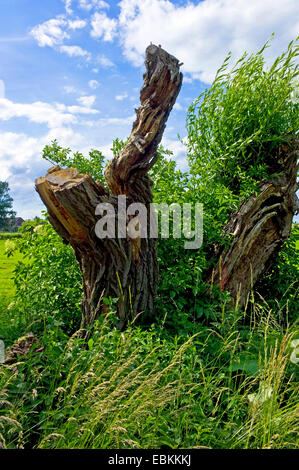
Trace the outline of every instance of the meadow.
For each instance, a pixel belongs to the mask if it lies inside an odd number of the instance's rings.
[[[6,240],[13,240],[16,238],[13,234],[0,234],[0,297],[2,301],[6,300],[8,302],[13,299],[15,288],[13,280],[13,273],[16,263],[22,259],[22,255],[18,252],[14,253],[13,257],[7,257],[5,254],[5,246]],[[3,237],[1,240],[1,235]]]

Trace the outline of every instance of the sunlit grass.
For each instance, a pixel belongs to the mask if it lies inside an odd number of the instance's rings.
[[[12,277],[13,277],[13,273],[15,266],[18,261],[22,260],[23,256],[17,250],[9,259],[5,254],[5,246],[6,240],[0,240],[0,302],[9,302],[14,295],[15,289]]]

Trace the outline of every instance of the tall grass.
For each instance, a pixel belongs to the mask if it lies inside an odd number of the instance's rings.
[[[19,360],[19,366],[8,365],[3,367],[2,392],[6,401],[6,420],[1,446],[14,447],[65,448],[193,448],[201,447],[218,448],[297,448],[296,436],[298,419],[297,389],[294,375],[296,366],[290,361],[291,343],[296,333],[292,330],[284,331],[271,311],[259,308],[254,304],[250,329],[244,325],[242,313],[225,311],[220,322],[205,328],[194,325],[194,332],[182,337],[169,335],[163,328],[157,326],[145,331],[135,326],[122,333],[111,328],[112,313],[99,322],[87,343],[76,335],[71,338],[62,337],[58,326],[55,332],[44,331],[41,341],[43,349]]]

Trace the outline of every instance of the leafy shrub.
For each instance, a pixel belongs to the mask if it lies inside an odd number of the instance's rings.
[[[55,321],[63,322],[65,332],[71,333],[79,326],[80,318],[80,302],[82,294],[80,270],[71,247],[64,244],[61,238],[54,230],[48,222],[31,221],[24,223],[20,229],[22,236],[17,246],[24,257],[24,261],[18,263],[15,269],[16,299],[18,304],[18,308],[22,308],[30,318],[33,326],[36,322],[36,327],[41,328],[37,325]]]
[[[287,50],[276,59],[271,67],[266,70],[263,55],[268,43],[258,52],[249,56],[245,53],[230,72],[228,69],[230,54],[225,60],[210,88],[205,90],[190,106],[187,117],[188,139],[188,151],[192,175],[198,176],[198,185],[202,184],[208,188],[218,185],[225,190],[230,189],[232,202],[237,197],[245,198],[258,189],[258,184],[262,179],[271,177],[271,170],[275,161],[275,150],[278,144],[297,132],[299,125],[299,102],[291,97],[297,85],[295,80],[299,73],[299,65],[294,63],[298,52],[298,38],[291,42]]]
[[[23,235],[19,232],[0,232],[0,240],[8,240],[17,238],[21,238],[22,236]]]
[[[74,152],[71,157],[71,148],[62,148],[58,143],[56,139],[54,139],[51,144],[44,147],[42,157],[46,160],[53,164],[57,164],[60,166],[69,168],[73,167],[77,169],[81,173],[87,173],[93,176],[96,181],[98,179],[104,182],[103,172],[104,166],[104,160],[105,158],[101,152],[97,150],[91,150],[89,153],[89,158],[84,157],[82,153],[78,152]]]

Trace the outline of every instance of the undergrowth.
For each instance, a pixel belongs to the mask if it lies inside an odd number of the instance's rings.
[[[86,341],[75,335],[67,337],[58,324],[46,323],[29,355],[19,355],[15,363],[1,366],[0,397],[2,405],[0,422],[2,447],[17,448],[193,448],[201,447],[218,448],[295,448],[298,429],[298,410],[296,378],[296,345],[299,341],[294,328],[283,329],[275,319],[276,313],[254,305],[250,327],[244,326],[244,315],[239,312],[229,312],[224,306],[222,318],[208,327],[193,323],[188,333],[171,335],[163,325],[153,325],[147,329],[132,325],[123,333],[113,328],[116,318],[112,310],[105,318],[97,321],[91,337]]]

